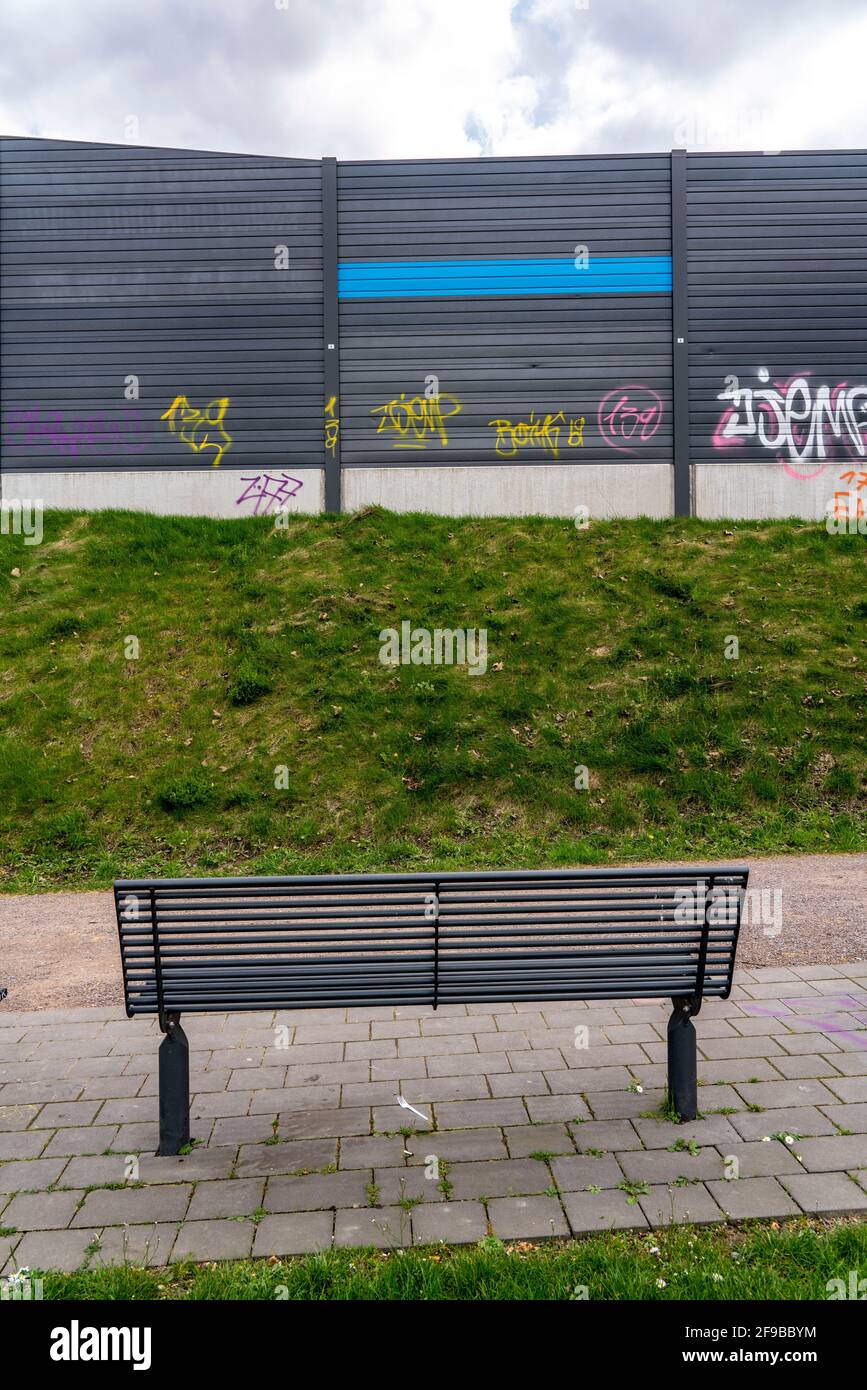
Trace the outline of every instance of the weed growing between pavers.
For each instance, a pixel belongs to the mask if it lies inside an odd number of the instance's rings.
[[[827,1282],[867,1268],[867,1224],[858,1221],[830,1223],[802,1218],[789,1222],[726,1227],[681,1227],[644,1234],[610,1233],[570,1242],[502,1242],[490,1238],[471,1248],[428,1247],[406,1251],[343,1250],[285,1260],[237,1261],[198,1266],[183,1264],[148,1272],[124,1267],[68,1275],[45,1273],[43,1294],[49,1299],[342,1300],[494,1300],[577,1299],[597,1299],[754,1300],[827,1299]]]
[[[358,518],[291,518],[283,530],[263,519],[166,518],[120,512],[47,514],[43,545],[23,548],[0,536],[0,646],[5,672],[0,739],[0,820],[6,889],[109,884],[113,877],[223,872],[268,873],[567,864],[815,850],[854,851],[867,847],[863,705],[867,636],[856,618],[867,550],[863,536],[829,537],[821,523],[612,520],[580,532],[566,520],[399,516],[373,509]],[[405,620],[427,627],[488,629],[488,670],[475,678],[462,666],[383,666],[378,633]],[[724,659],[725,638],[739,634],[740,658]],[[132,633],[139,641],[138,660],[126,659],[123,642]],[[577,765],[589,768],[589,787],[575,789]]]

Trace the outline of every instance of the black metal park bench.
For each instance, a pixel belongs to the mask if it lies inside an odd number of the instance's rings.
[[[696,1036],[692,1021],[705,997],[729,997],[748,871],[745,867],[680,868],[655,868],[118,881],[114,886],[127,1015],[156,1014],[165,1037],[159,1049],[159,1154],[177,1154],[189,1141],[189,1046],[179,1020],[184,1013],[387,1005],[426,1005],[671,998],[674,1008],[668,1027],[668,1092],[682,1119],[693,1119],[697,1112]]]

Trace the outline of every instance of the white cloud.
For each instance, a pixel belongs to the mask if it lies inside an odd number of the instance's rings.
[[[795,0],[763,7],[741,0],[590,0],[588,9],[573,0],[292,0],[284,10],[272,0],[139,0],[131,7],[104,0],[4,0],[0,29],[0,128],[4,133],[121,142],[129,115],[139,118],[138,142],[302,157],[399,158],[493,154],[546,154],[664,149],[680,143],[707,148],[853,147],[867,143],[860,67],[867,37],[867,16],[858,0]]]

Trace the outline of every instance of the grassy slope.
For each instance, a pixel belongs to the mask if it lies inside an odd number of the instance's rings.
[[[348,1250],[284,1261],[250,1261],[178,1266],[150,1271],[124,1267],[69,1275],[47,1274],[43,1295],[50,1299],[172,1300],[176,1299],[425,1300],[580,1299],[582,1285],[591,1300],[753,1300],[826,1299],[828,1280],[842,1278],[848,1290],[849,1270],[863,1270],[867,1259],[867,1224],[845,1222],[829,1226],[800,1219],[778,1230],[766,1225],[726,1228],[679,1227],[643,1235],[610,1232],[580,1241],[508,1244],[490,1238],[476,1247],[383,1252]]]
[[[865,540],[798,523],[611,522],[581,530],[557,520],[458,520],[372,512],[342,519],[293,519],[283,531],[264,520],[163,519],[120,513],[50,515],[41,547],[0,536],[0,832],[4,888],[107,884],[115,874],[563,864],[798,850],[852,850],[867,847]],[[480,678],[454,667],[383,667],[378,632],[405,619],[420,627],[487,627],[490,667]],[[574,790],[575,764],[590,768],[590,791]],[[141,642],[137,662],[123,656],[128,634]],[[727,636],[740,639],[740,659],[723,656]],[[275,767],[288,766],[288,789],[274,788]]]

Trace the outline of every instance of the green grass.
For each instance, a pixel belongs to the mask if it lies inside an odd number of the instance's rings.
[[[581,1299],[583,1286],[589,1299],[694,1299],[751,1300],[827,1299],[826,1282],[841,1277],[847,1285],[850,1271],[867,1272],[867,1223],[840,1223],[830,1226],[803,1218],[777,1230],[766,1224],[742,1227],[679,1227],[647,1234],[607,1233],[581,1241],[505,1244],[490,1238],[471,1248],[430,1247],[408,1251],[338,1251],[280,1261],[223,1262],[202,1266],[183,1264],[151,1271],[130,1267],[43,1276],[45,1299],[192,1300],[260,1300],[278,1298],[313,1300],[430,1300]]]
[[[282,530],[266,520],[165,519],[126,513],[48,514],[42,546],[0,536],[0,872],[5,890],[107,885],[113,877],[155,873],[286,872],[573,864],[867,848],[864,585],[865,538],[828,535],[820,524],[621,521],[578,530],[567,521],[400,516],[373,510],[344,518],[295,518]],[[488,629],[488,673],[473,677],[463,667],[382,666],[378,632],[406,619],[415,626]],[[575,766],[589,768],[589,790],[575,790]],[[728,636],[740,639],[739,660],[723,656]],[[124,656],[129,636],[139,639],[139,660]]]

